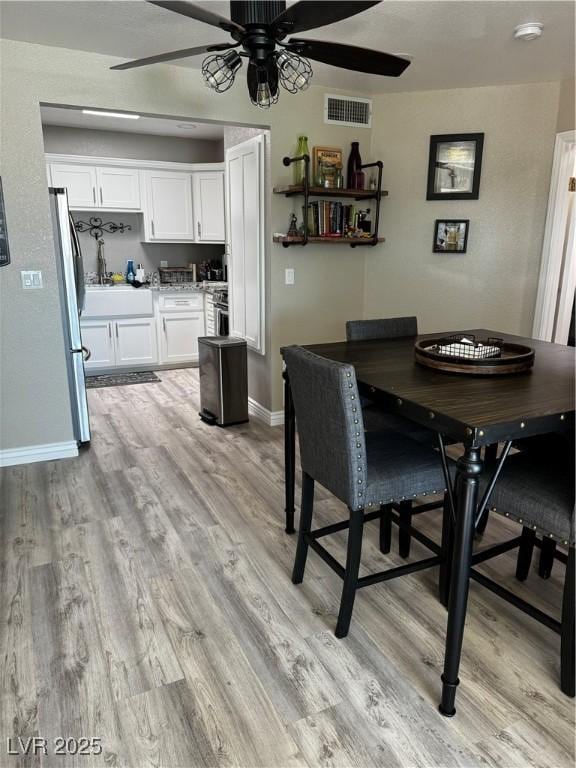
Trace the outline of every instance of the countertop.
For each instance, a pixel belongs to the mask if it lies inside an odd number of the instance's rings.
[[[143,290],[150,290],[156,292],[199,292],[212,293],[216,290],[227,287],[227,282],[210,282],[206,283],[200,282],[195,283],[159,284],[153,284],[135,289],[127,283],[116,283],[112,285],[102,285],[95,283],[86,283],[86,290],[112,290],[117,291],[122,289]]]

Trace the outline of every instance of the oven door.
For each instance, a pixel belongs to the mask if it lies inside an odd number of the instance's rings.
[[[216,306],[216,332],[218,336],[229,336],[229,316],[228,309]]]

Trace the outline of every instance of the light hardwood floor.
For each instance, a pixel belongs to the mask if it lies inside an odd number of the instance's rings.
[[[283,432],[256,422],[223,430],[202,424],[197,417],[199,396],[197,370],[161,372],[162,383],[88,391],[94,440],[77,459],[0,470],[1,492],[0,694],[1,718],[0,766],[116,766],[143,767],[260,766],[367,766],[540,766],[560,768],[574,764],[574,702],[559,691],[559,637],[472,583],[456,718],[444,719],[437,713],[446,613],[436,598],[436,568],[359,592],[349,638],[339,641],[333,636],[341,582],[311,551],[304,584],[296,588],[289,581],[296,539],[283,533]],[[546,583],[533,571],[524,586],[514,581],[514,555],[504,555],[483,569],[550,612],[559,612],[563,572],[560,564]],[[104,755],[55,757],[50,742],[56,737],[102,737]],[[21,758],[6,754],[6,737],[34,735],[49,739],[48,756]],[[377,523],[367,524],[362,564],[366,570],[400,562],[395,538],[393,553],[384,559],[377,549]],[[344,507],[323,491],[318,492],[316,523],[342,519]],[[500,540],[518,529],[500,518],[490,521],[484,542]],[[439,513],[419,517],[417,524],[438,536]],[[343,559],[346,534],[333,536],[332,551]],[[422,548],[413,542],[413,557],[423,556]]]

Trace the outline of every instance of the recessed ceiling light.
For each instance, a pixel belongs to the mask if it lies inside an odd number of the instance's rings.
[[[87,109],[83,109],[82,112],[83,114],[99,116],[103,117],[107,117],[129,119],[139,119],[141,115],[135,114],[121,113],[117,112],[101,111]]]
[[[195,130],[198,126],[194,124],[188,124],[182,123],[177,125],[178,128],[184,130]]]
[[[529,41],[539,38],[542,34],[543,24],[538,22],[528,22],[516,26],[514,30],[514,38]]]

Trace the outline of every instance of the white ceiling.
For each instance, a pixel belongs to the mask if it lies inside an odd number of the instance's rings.
[[[224,133],[224,126],[220,124],[214,124],[197,121],[192,122],[167,118],[141,116],[138,120],[126,119],[83,114],[80,108],[41,106],[41,122],[46,125],[66,126],[86,129],[105,130],[166,136],[172,136],[186,139],[218,141],[223,139]],[[196,126],[189,129],[183,126]]]
[[[385,0],[381,4],[345,21],[305,33],[302,37],[329,40],[410,55],[413,63],[400,78],[387,78],[353,73],[313,62],[315,84],[374,93],[466,87],[481,85],[552,81],[574,76],[574,3],[570,0]],[[129,2],[80,0],[50,1],[9,0],[0,3],[0,35],[5,38],[113,55],[125,59],[138,58],[206,43],[228,41],[228,36],[223,31],[138,0]],[[529,43],[512,39],[514,26],[526,21],[538,21],[544,24],[544,34],[539,40]],[[216,1],[199,3],[229,17],[229,3]],[[176,65],[200,68],[202,56],[181,61]]]

